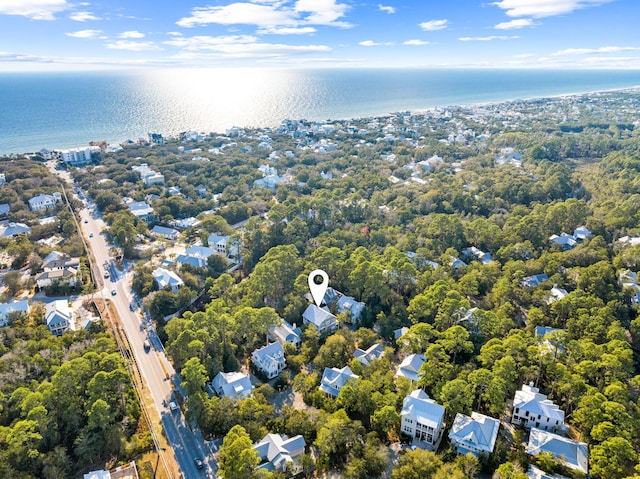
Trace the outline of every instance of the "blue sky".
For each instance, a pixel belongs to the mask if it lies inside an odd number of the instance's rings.
[[[0,71],[151,67],[436,67],[559,68],[640,68],[640,37],[637,24],[640,17],[640,2],[636,0],[447,0],[385,0],[381,2],[357,0],[107,0],[86,1],[62,0],[0,0]]]

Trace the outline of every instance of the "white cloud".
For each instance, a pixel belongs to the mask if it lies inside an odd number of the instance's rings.
[[[535,25],[534,20],[526,18],[521,19],[515,19],[510,21],[498,23],[493,27],[494,29],[503,30],[518,29],[527,27]]]
[[[338,22],[337,20],[345,15],[349,7],[347,4],[341,4],[336,2],[336,0],[297,0],[294,9],[297,12],[301,12],[310,14],[302,20],[305,24],[326,25],[336,26],[344,28],[349,28],[353,25],[345,22]]]
[[[72,13],[69,17],[70,19],[75,21],[82,22],[92,20],[100,20],[102,19],[96,16],[92,13],[87,11],[83,11],[81,12],[76,12]]]
[[[168,35],[173,36],[180,36],[184,35],[180,32],[174,31],[171,31],[167,32]]]
[[[291,45],[259,42],[257,37],[250,35],[230,35],[226,36],[199,36],[174,38],[163,43],[166,45],[180,48],[184,50],[177,56],[185,59],[206,58],[212,59],[217,58],[249,58],[254,57],[259,58],[263,56],[274,57],[295,54],[303,54],[332,51],[330,47],[323,45]],[[203,53],[205,52],[216,52],[214,53]]]
[[[119,36],[118,34],[118,38],[125,39],[138,39],[143,38],[146,36],[142,33],[134,30],[135,31],[128,31],[122,32]]]
[[[367,40],[359,42],[359,45],[367,47],[378,46],[391,46],[395,44],[392,42],[375,42],[371,40]]]
[[[69,9],[72,6],[65,0],[0,0],[0,14],[25,16],[35,20],[55,20],[55,14]]]
[[[431,43],[426,41],[415,39],[411,39],[413,40],[408,40],[404,42],[403,41],[403,45],[409,45],[416,46],[427,45]]]
[[[394,7],[390,6],[386,6],[379,4],[378,5],[379,10],[385,12],[389,14],[392,14],[396,12],[396,10]]]
[[[466,42],[471,41],[483,41],[504,40],[508,40],[521,38],[518,36],[511,36],[493,35],[495,36],[475,37],[461,37],[457,39],[460,41]]]
[[[162,50],[162,48],[152,42],[137,42],[125,40],[118,40],[118,41],[111,43],[106,44],[107,48],[120,50],[139,51],[147,51]]]
[[[628,47],[614,46],[605,46],[607,47],[593,48],[577,48],[561,50],[556,52],[551,55],[555,56],[580,55],[592,54],[609,53],[615,53],[627,51],[640,51],[640,47],[634,47],[626,46]]]
[[[250,35],[231,35],[227,36],[219,36],[215,37],[211,36],[204,36],[182,37],[163,42],[164,44],[181,48],[188,50],[206,50],[217,49],[223,45],[238,44],[245,44],[257,42],[257,37]]]
[[[492,3],[492,4],[506,11],[507,16],[514,17],[529,17],[540,18],[571,13],[576,10],[592,6],[598,6],[609,2],[613,0],[502,0]]]
[[[100,38],[100,36],[102,32],[101,30],[83,30],[74,32],[66,33],[65,34],[65,35],[70,37],[87,39],[96,38]]]
[[[263,28],[269,28],[296,27],[314,25],[326,25],[347,28],[353,25],[338,20],[344,16],[350,6],[338,3],[334,0],[297,0],[293,6],[285,4],[281,1],[266,1],[250,3],[239,2],[221,6],[199,7],[192,10],[190,16],[180,19],[176,24],[182,27],[191,27],[210,24],[233,25],[253,25]]]
[[[313,27],[280,27],[271,26],[258,29],[257,34],[271,34],[286,35],[309,34],[314,33],[318,30]]]
[[[419,25],[423,30],[428,31],[434,31],[446,29],[448,26],[448,20],[444,19],[438,20],[432,20],[420,23]]]

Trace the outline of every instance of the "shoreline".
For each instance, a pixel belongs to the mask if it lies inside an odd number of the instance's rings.
[[[438,110],[458,108],[476,110],[482,108],[504,106],[518,102],[531,102],[549,99],[566,99],[605,94],[622,93],[640,94],[640,84],[632,86],[590,90],[582,92],[574,92],[535,96],[529,96],[521,98],[512,98],[496,101],[478,101],[480,102],[446,104],[424,108],[404,109],[383,113],[367,115],[357,115],[335,118],[322,119],[296,118],[283,117],[276,124],[265,126],[246,126],[231,125],[226,128],[230,129],[235,127],[248,130],[261,130],[269,128],[277,128],[284,120],[314,122],[321,123],[332,122],[361,121],[365,119],[378,119],[390,117],[406,111],[413,115],[424,115]],[[0,152],[0,157],[11,157],[36,154],[43,149],[58,150],[75,148],[87,146],[92,141],[105,141],[110,145],[122,145],[130,141],[135,141],[136,134],[122,140],[85,139],[85,144],[78,144],[61,147],[54,147],[43,145],[32,151],[19,151]],[[217,131],[191,130],[187,129],[181,131],[195,131],[204,133],[211,136],[226,136],[226,131]],[[152,131],[168,138],[174,137],[180,133],[179,131],[170,132]],[[147,139],[147,133],[136,137]]]

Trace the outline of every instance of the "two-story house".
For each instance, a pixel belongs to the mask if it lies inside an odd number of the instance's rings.
[[[45,194],[41,194],[34,197],[28,200],[29,208],[32,212],[37,212],[46,210],[55,207],[58,202],[62,200],[61,193],[56,192],[51,195]]]
[[[359,379],[359,376],[354,374],[348,366],[346,366],[341,369],[335,368],[325,368],[319,389],[332,397],[337,397],[344,386],[348,381],[352,380],[354,381]]]
[[[564,412],[545,395],[539,393],[539,389],[535,387],[531,383],[528,385],[523,385],[521,390],[516,392],[514,399],[514,404],[511,422],[516,425],[522,425],[526,428],[530,428],[534,427],[548,431],[555,431],[563,427],[564,421]]]
[[[331,332],[336,330],[338,325],[336,316],[335,316],[326,310],[318,307],[314,304],[310,304],[303,313],[303,324],[307,325],[311,324],[315,325],[319,332],[323,332],[327,331]]]
[[[471,417],[465,415],[460,413],[456,414],[449,436],[452,444],[460,455],[470,453],[477,457],[490,454],[494,449],[500,423],[498,419],[492,418],[473,411]]]
[[[67,301],[68,300],[56,300],[47,304],[45,308],[45,317],[44,315],[45,322],[51,333],[57,336],[61,335],[69,329],[74,330],[73,312]]]
[[[282,345],[278,342],[274,342],[252,352],[252,358],[254,366],[265,374],[268,379],[276,378],[286,366],[285,355]]]
[[[211,382],[212,390],[220,397],[224,396],[232,398],[237,398],[244,399],[250,394],[253,389],[249,376],[240,372],[219,372]]]
[[[405,377],[416,383],[419,379],[419,373],[422,366],[426,360],[424,354],[411,354],[406,356],[397,369],[396,373],[396,377]]]
[[[252,448],[257,452],[261,462],[257,467],[259,469],[264,469],[268,471],[278,471],[283,473],[287,471],[295,474],[301,471],[301,467],[298,462],[299,457],[304,454],[306,445],[304,438],[300,434],[289,439],[287,436],[279,434],[268,434]]]
[[[279,342],[283,347],[285,343],[291,344],[297,348],[300,348],[301,344],[301,337],[302,333],[300,329],[294,325],[293,326],[284,320],[280,325],[269,327],[267,335],[269,340]]]
[[[404,398],[401,414],[401,432],[411,437],[413,442],[424,444],[428,449],[435,450],[442,436],[444,429],[444,420],[445,408],[434,401],[421,389],[416,389]]]
[[[184,284],[181,278],[175,273],[169,270],[162,268],[156,268],[152,273],[153,277],[157,284],[159,289],[162,290],[168,287],[173,293],[177,293],[180,287]]]

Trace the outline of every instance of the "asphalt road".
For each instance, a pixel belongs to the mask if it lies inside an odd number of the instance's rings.
[[[102,291],[95,293],[112,300],[120,318],[120,326],[128,339],[132,353],[144,382],[160,415],[167,439],[173,449],[184,478],[216,478],[217,464],[198,431],[191,431],[180,408],[172,412],[169,408],[169,402],[174,399],[173,382],[179,380],[173,367],[168,360],[151,324],[144,319],[131,290],[132,272],[119,272],[116,267],[104,234],[105,225],[98,211],[84,199],[81,199],[86,207],[79,214],[82,233],[93,253],[99,272],[105,282]],[[152,345],[151,351],[144,351],[144,339],[149,339]],[[59,175],[70,182],[70,178],[67,172],[56,170]],[[195,465],[195,459],[201,459],[205,466],[199,470]],[[109,277],[105,278],[105,272],[109,272]],[[130,308],[131,304],[137,307]]]

